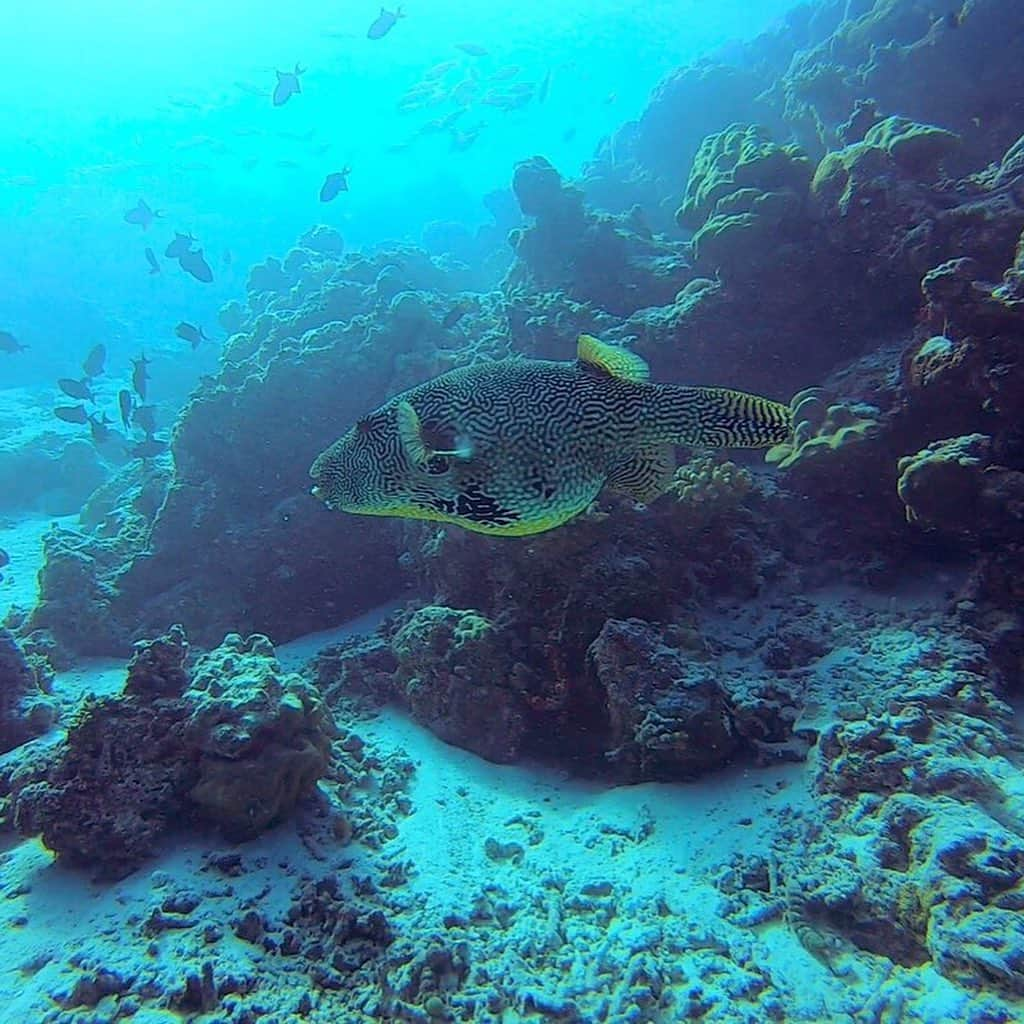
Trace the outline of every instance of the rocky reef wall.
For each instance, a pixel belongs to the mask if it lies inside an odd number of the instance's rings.
[[[652,363],[656,379],[734,385],[786,399],[817,386],[789,449],[773,453],[774,479],[755,473],[755,492],[792,524],[811,522],[825,551],[848,529],[869,560],[880,545],[895,554],[932,549],[943,519],[923,495],[954,439],[979,434],[980,466],[1006,469],[999,489],[975,487],[984,525],[954,531],[963,558],[974,558],[986,542],[986,522],[1013,522],[1011,490],[1021,463],[1011,409],[1020,385],[1012,352],[1020,336],[1019,238],[1024,227],[1024,169],[1007,92],[1019,71],[995,40],[1022,16],[1012,5],[983,0],[952,21],[924,4],[822,5],[795,11],[780,32],[749,44],[738,65],[708,61],[677,71],[655,92],[644,115],[603,147],[579,181],[568,181],[541,155],[516,166],[507,200],[490,199],[506,224],[513,198],[521,219],[507,237],[512,262],[500,283],[479,292],[480,270],[406,246],[370,254],[349,253],[330,229],[311,230],[286,257],[252,268],[246,301],[225,307],[221,321],[231,333],[218,373],[201,384],[177,422],[167,458],[127,466],[88,503],[78,530],[50,534],[41,605],[17,624],[26,642],[65,656],[128,650],[132,641],[182,621],[196,644],[213,644],[228,631],[262,631],[277,641],[334,624],[389,597],[407,594],[500,619],[500,603],[439,578],[420,533],[390,521],[332,515],[307,496],[311,458],[363,413],[396,391],[455,366],[514,353],[567,359],[581,330],[632,346]],[[439,542],[511,580],[524,550],[546,550],[547,541],[502,544],[448,537]],[[653,603],[633,595],[588,624],[571,656],[578,661],[609,619],[670,619],[678,595],[671,588]],[[959,98],[946,116],[906,82],[932,61]],[[653,552],[676,543],[669,504],[633,522]],[[614,527],[590,527],[586,549],[594,564],[628,542]],[[991,63],[1005,78],[970,73],[980,39],[993,41]],[[686,575],[686,566],[660,566],[651,575]],[[556,585],[545,600],[555,607],[567,593]]]

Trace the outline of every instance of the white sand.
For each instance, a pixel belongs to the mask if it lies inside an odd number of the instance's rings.
[[[14,606],[28,611],[39,601],[38,574],[43,562],[42,538],[53,524],[70,526],[76,523],[77,515],[60,518],[33,518],[16,521],[0,517],[0,547],[10,556],[10,563],[0,570],[0,623]]]

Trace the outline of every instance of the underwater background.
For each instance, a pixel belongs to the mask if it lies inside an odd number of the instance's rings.
[[[353,1022],[1024,1021],[1024,755],[1020,734],[1024,651],[1024,7],[1014,0],[786,2],[331,3],[65,2],[4,11],[0,164],[0,1021],[82,1024]],[[656,496],[619,468],[584,512],[532,536],[488,536],[425,517],[348,515],[314,499],[309,468],[322,452],[408,389],[462,367],[484,373],[511,356],[635,380],[740,389],[788,407],[786,440],[757,449],[677,447]],[[472,457],[472,432],[432,458]],[[536,394],[549,428],[565,408]]]

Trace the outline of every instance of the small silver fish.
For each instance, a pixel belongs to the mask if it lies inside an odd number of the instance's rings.
[[[182,321],[177,326],[175,329],[176,336],[189,342],[194,351],[201,342],[210,340],[205,334],[201,327]]]
[[[378,16],[370,26],[367,32],[367,38],[373,40],[379,39],[386,35],[392,29],[399,19],[405,17],[400,5],[393,12],[389,11],[382,7]]]
[[[131,393],[126,389],[122,389],[118,394],[118,404],[121,421],[126,430],[129,428],[131,423],[134,406]]]
[[[0,352],[11,354],[17,353],[25,350],[29,347],[22,344],[10,333],[6,331],[0,331]]]
[[[350,172],[350,168],[346,166],[342,171],[328,174],[321,188],[319,196],[321,202],[331,202],[340,192],[349,190],[347,178]]]
[[[147,370],[150,361],[143,353],[140,357],[132,360],[133,364],[132,383],[134,389],[136,393],[143,402],[146,398],[147,384],[149,377]]]
[[[129,449],[131,455],[135,458],[146,459],[153,458],[160,455],[168,449],[167,442],[151,437],[143,441],[137,443]]]
[[[103,373],[104,371],[107,352],[105,345],[101,343],[96,345],[92,348],[83,362],[82,367],[84,374],[89,378],[93,378]]]
[[[167,246],[165,250],[165,256],[168,258],[177,259],[190,251],[191,246],[198,240],[189,234],[184,234],[179,232],[175,232],[175,237]]]
[[[88,383],[88,379],[80,381],[69,378],[62,378],[57,381],[58,388],[69,397],[79,400],[93,401],[93,395]]]
[[[139,199],[137,205],[124,214],[124,219],[127,223],[141,226],[143,230],[147,230],[155,219],[163,216],[162,211],[154,211],[143,199]]]
[[[53,411],[55,416],[65,422],[78,425],[84,425],[88,423],[89,419],[84,407],[80,405],[73,406],[61,406],[55,407]]]
[[[537,92],[537,100],[538,104],[544,103],[549,93],[552,76],[552,72],[549,68],[540,83]]]
[[[208,283],[213,282],[213,272],[209,264],[205,259],[202,249],[188,251],[179,257],[179,266],[189,274],[201,282]]]
[[[156,407],[152,405],[143,405],[135,408],[132,417],[132,424],[143,431],[147,438],[151,438],[156,430]]]
[[[101,444],[109,440],[112,433],[108,425],[110,421],[105,413],[103,413],[101,419],[90,415],[89,420],[90,431],[93,442],[97,444]]]
[[[305,71],[297,62],[293,72],[276,71],[277,83],[273,93],[272,100],[274,106],[280,106],[287,102],[294,94],[301,93],[301,86],[299,78]]]

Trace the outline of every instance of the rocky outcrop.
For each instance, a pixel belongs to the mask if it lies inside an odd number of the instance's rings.
[[[315,690],[297,676],[282,672],[265,637],[229,635],[221,646],[201,658],[186,672],[187,643],[179,626],[162,638],[138,645],[121,696],[89,700],[69,725],[66,742],[55,750],[45,777],[27,784],[16,794],[14,824],[23,835],[37,835],[63,861],[111,879],[127,875],[153,853],[162,838],[176,829],[205,824],[235,839],[251,838],[287,814],[308,794],[327,767],[336,727]]]

